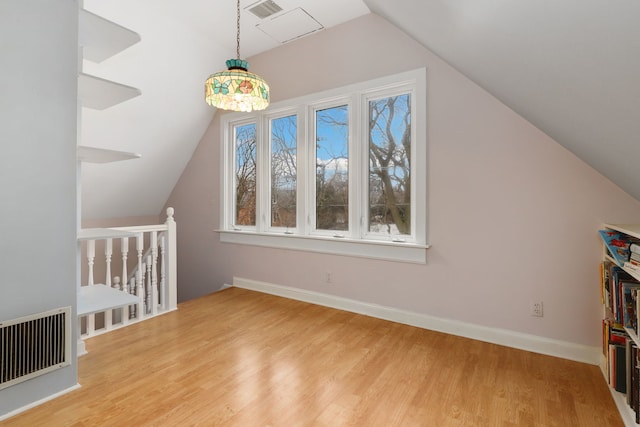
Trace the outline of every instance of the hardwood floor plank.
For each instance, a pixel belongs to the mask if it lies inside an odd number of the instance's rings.
[[[237,288],[232,288],[181,304],[177,311],[87,340],[89,354],[79,359],[79,389],[3,422],[2,426],[287,426],[572,426],[617,427],[623,424],[598,367],[453,336]]]

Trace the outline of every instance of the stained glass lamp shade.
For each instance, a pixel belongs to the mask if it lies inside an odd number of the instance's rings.
[[[248,65],[247,61],[236,59],[228,59],[226,63],[228,70],[218,72],[211,75],[205,82],[205,99],[208,104],[215,107],[227,110],[247,112],[255,110],[264,110],[269,104],[269,87],[265,81],[259,76],[248,71]]]

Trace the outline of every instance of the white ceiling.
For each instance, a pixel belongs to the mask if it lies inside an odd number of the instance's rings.
[[[640,200],[640,170],[635,164],[640,157],[640,45],[640,0],[365,0],[275,0],[284,10],[275,17],[301,7],[326,29],[372,11],[388,19],[626,190]],[[101,112],[83,108],[81,144],[143,154],[141,159],[103,165],[83,165],[83,218],[96,218],[149,215],[159,213],[215,112],[203,101],[203,84],[208,75],[223,68],[225,59],[235,58],[235,0],[135,0],[84,0],[84,8],[140,33],[142,41],[98,65],[85,61],[83,71],[142,89],[142,96]],[[278,42],[255,26],[262,22],[250,13],[242,11],[241,56],[245,58],[278,46]],[[277,37],[287,29],[270,22],[266,27]],[[243,9],[260,1],[242,0]]]

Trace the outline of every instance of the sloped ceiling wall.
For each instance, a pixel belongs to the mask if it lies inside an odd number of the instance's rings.
[[[84,220],[104,219],[161,214],[162,207],[185,167],[215,113],[215,109],[204,102],[204,82],[209,75],[224,68],[227,59],[236,57],[236,0],[193,0],[178,2],[171,0],[85,0],[83,8],[141,34],[141,41],[122,52],[99,63],[84,61],[83,68],[86,73],[141,89],[141,96],[105,110],[82,109],[81,145],[138,153],[141,159],[107,164],[82,164],[82,216]],[[370,12],[361,0],[276,0],[283,9],[275,18],[301,7],[326,29]],[[270,19],[261,20],[245,10],[255,4],[256,0],[241,0],[241,57],[246,58],[281,45],[274,38],[256,26]],[[277,32],[277,26],[272,26],[269,31]],[[249,68],[259,74],[261,70]]]
[[[393,0],[278,0],[278,4],[286,11],[302,6],[327,29],[371,11],[385,18],[446,61],[640,201],[640,169],[636,165],[640,155],[640,82],[637,76],[640,69],[640,1],[636,0],[562,0]],[[142,96],[108,110],[98,111],[83,109],[81,144],[142,154],[142,159],[107,165],[85,165],[82,178],[82,210],[84,219],[158,215],[216,110],[203,102],[202,85],[208,75],[224,66],[224,60],[235,56],[235,1],[192,0],[178,4],[169,0],[110,1],[84,0],[85,8],[140,33],[142,42],[99,64],[84,62],[85,71],[142,89]],[[256,3],[252,0],[242,0],[242,56],[249,58],[279,45],[273,38],[258,29],[259,20],[245,9]],[[301,58],[290,58],[292,66]]]
[[[364,0],[371,11],[386,18],[498,98],[508,106],[617,184],[636,199],[640,199],[640,67],[640,2],[636,0],[605,1],[555,0],[394,0]]]

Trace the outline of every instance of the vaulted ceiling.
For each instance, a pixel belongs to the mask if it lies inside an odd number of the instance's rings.
[[[635,197],[640,200],[640,169],[634,164],[640,157],[640,34],[640,0],[561,0],[393,0],[273,0],[283,10],[262,20],[247,10],[264,1],[242,0],[241,57],[247,57],[276,47],[308,32],[323,30],[371,12],[381,15],[438,55]],[[82,207],[84,219],[158,214],[216,111],[203,102],[203,83],[210,73],[223,69],[225,60],[236,56],[236,1],[188,0],[180,2],[165,0],[84,0],[84,8],[140,33],[143,41],[100,63],[83,62],[83,71],[139,88],[143,95],[101,112],[83,108],[81,144],[142,154],[141,159],[109,164],[84,164],[82,171]]]

